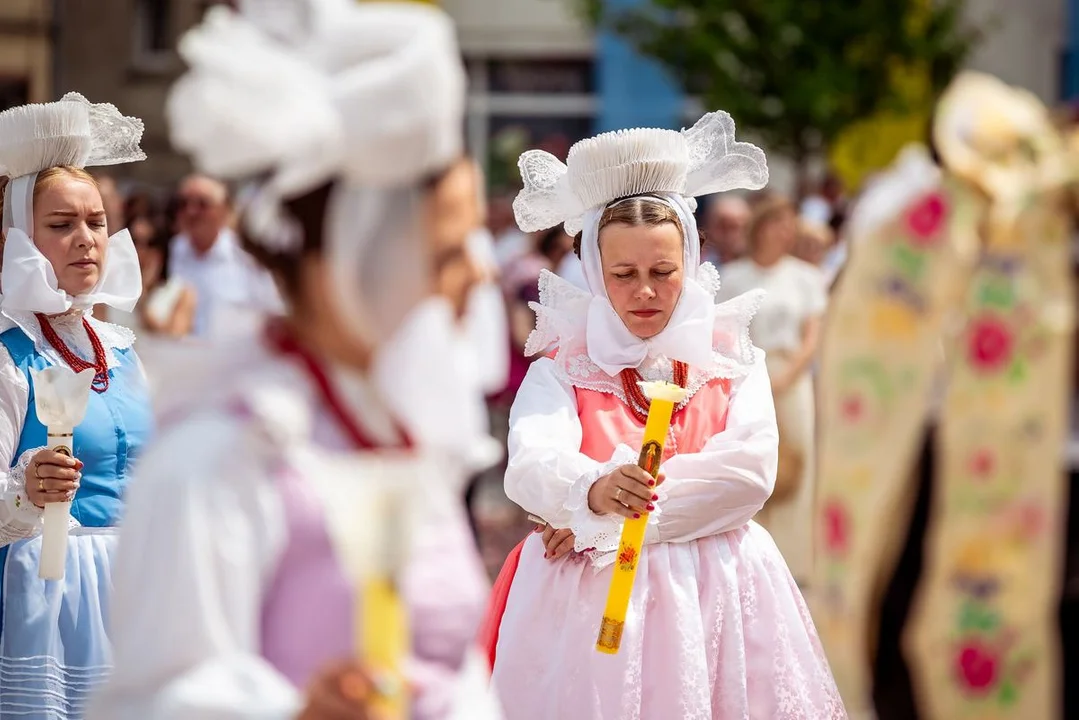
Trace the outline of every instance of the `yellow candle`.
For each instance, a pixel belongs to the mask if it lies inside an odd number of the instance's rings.
[[[640,518],[625,521],[614,566],[606,605],[596,645],[598,651],[609,654],[616,654],[619,650],[626,615],[639,561],[648,519],[648,513],[642,513]],[[674,384],[660,382],[656,383],[641,383],[642,391],[651,400],[638,465],[654,477],[658,476],[666,436],[669,429],[674,406],[685,398],[685,390]]]
[[[408,654],[410,644],[406,610],[391,578],[387,576],[375,576],[363,581],[360,601],[357,605],[360,617],[357,626],[360,630],[359,645],[361,657],[366,668],[372,673],[376,686],[376,693],[371,705],[384,716],[396,720],[405,720],[408,716],[407,684],[403,672],[404,661]]]

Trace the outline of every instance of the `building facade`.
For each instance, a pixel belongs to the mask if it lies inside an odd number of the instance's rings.
[[[440,0],[456,22],[470,78],[469,114],[465,130],[470,150],[484,161],[492,186],[510,187],[516,183],[516,157],[524,148],[538,146],[563,156],[573,142],[599,131],[638,126],[681,127],[692,123],[703,110],[660,70],[614,37],[593,34],[575,11],[575,0]],[[165,116],[166,90],[182,69],[175,48],[177,38],[211,5],[225,0],[0,0],[0,105],[53,98],[69,90],[78,90],[94,101],[107,101],[145,120],[148,161],[114,170],[121,179],[156,185],[171,184],[189,168],[185,160],[169,147]],[[992,23],[990,33],[973,58],[972,67],[994,73],[1009,82],[1029,88],[1049,103],[1079,95],[1079,54],[1067,50],[1079,46],[1078,0],[967,0],[971,22]],[[788,186],[791,175],[781,162],[775,162],[773,176],[778,185]],[[646,0],[608,0],[613,6],[624,6]]]
[[[165,109],[168,88],[182,71],[183,66],[175,49],[177,40],[184,31],[196,23],[207,9],[220,0],[114,0],[92,2],[85,0],[51,0],[55,5],[56,42],[54,52],[56,86],[54,95],[58,96],[70,90],[78,90],[93,102],[113,102],[123,113],[141,118],[145,124],[143,146],[148,156],[147,162],[118,166],[110,171],[122,182],[153,187],[169,186],[189,170],[189,163],[169,146]],[[24,0],[35,4],[45,0]]]
[[[53,21],[53,6],[49,0],[4,0],[0,5],[0,110],[30,102],[43,102],[53,98],[53,54],[56,26]]]

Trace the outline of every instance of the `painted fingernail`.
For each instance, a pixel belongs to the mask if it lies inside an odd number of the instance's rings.
[[[650,488],[652,486],[655,486],[656,482],[654,479],[650,479],[648,484],[649,484]]]
[[[641,513],[634,513],[634,519],[638,519],[641,517],[640,514]]]
[[[651,503],[649,503],[646,507],[647,510],[651,512],[652,511],[654,510],[654,505]]]
[[[79,460],[75,460],[76,465],[77,469],[81,469],[85,466],[83,462]]]
[[[658,495],[656,495],[654,494],[651,499],[654,501],[659,500]]]
[[[550,554],[546,552],[544,554],[544,558],[547,559],[550,557]]]
[[[583,552],[591,552],[596,550],[596,548],[594,547],[588,547],[590,548],[586,548]]]

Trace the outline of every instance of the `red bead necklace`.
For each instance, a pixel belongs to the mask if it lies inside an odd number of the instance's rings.
[[[640,387],[639,383],[643,382],[643,377],[637,369],[626,368],[620,372],[624,393],[632,415],[642,424],[646,424],[648,410],[650,403]],[[680,361],[673,361],[673,379],[675,384],[684,389],[688,382],[688,365]]]
[[[327,409],[356,449],[363,450],[374,450],[387,447],[383,443],[373,440],[340,400],[332,384],[320,361],[299,344],[287,326],[280,322],[270,322],[266,328],[266,338],[271,347],[282,354],[296,358],[314,383]],[[395,424],[394,429],[401,440],[397,448],[407,450],[412,448],[412,440],[403,428]]]
[[[103,393],[109,388],[109,376],[106,352],[99,337],[87,319],[83,316],[82,321],[93,351],[94,362],[90,363],[77,356],[59,336],[44,314],[35,314],[46,341],[58,352],[63,360],[74,372],[78,373],[91,368],[96,371],[91,386],[95,392]]]

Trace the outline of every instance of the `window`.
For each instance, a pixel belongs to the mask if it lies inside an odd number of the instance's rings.
[[[151,55],[171,52],[172,48],[172,5],[171,0],[136,0],[136,14],[134,27],[136,36],[136,53]]]
[[[520,184],[516,163],[521,152],[531,148],[541,148],[564,160],[571,144],[592,134],[596,112],[593,61],[588,58],[522,59],[478,58],[469,61],[470,91],[467,132],[470,151],[484,164],[489,188],[494,191],[513,190]]]
[[[0,111],[14,107],[30,103],[30,83],[28,78],[24,77],[6,77],[0,76]]]

